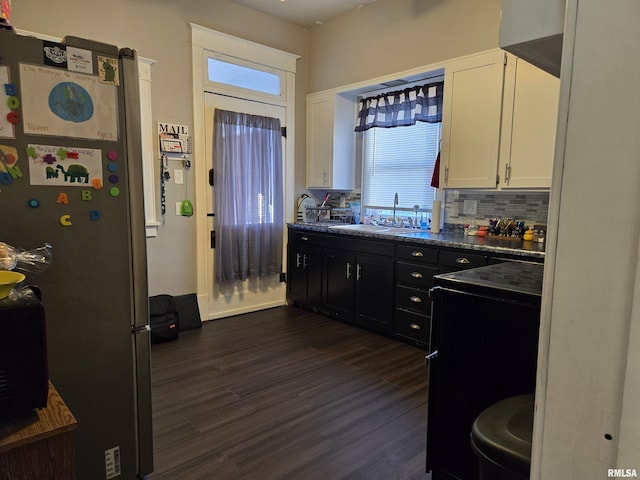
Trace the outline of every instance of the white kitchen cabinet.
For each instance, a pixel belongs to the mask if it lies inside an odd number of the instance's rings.
[[[509,55],[506,68],[500,153],[499,184],[501,189],[516,188],[550,188],[552,175],[559,95],[560,80],[554,76],[513,55]]]
[[[445,80],[443,106],[443,117],[441,151],[441,187],[452,188],[495,188],[497,184],[497,165],[499,156],[505,52],[497,51],[466,57],[445,64]]]
[[[333,92],[322,92],[308,95],[307,100],[307,139],[306,178],[307,188],[342,190],[352,190],[355,185],[355,138],[356,104],[354,100]]]
[[[498,189],[550,189],[559,93],[559,80],[551,75],[510,54],[497,50],[449,62],[445,68],[445,83],[441,161],[441,186],[448,188]]]

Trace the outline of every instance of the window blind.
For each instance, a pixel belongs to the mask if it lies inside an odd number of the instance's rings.
[[[414,205],[419,205],[421,209],[431,210],[436,191],[430,184],[439,147],[441,132],[441,123],[416,122],[415,125],[395,128],[371,128],[363,133],[363,159],[362,206],[370,208],[393,208],[394,196],[398,193],[398,208],[413,210]]]

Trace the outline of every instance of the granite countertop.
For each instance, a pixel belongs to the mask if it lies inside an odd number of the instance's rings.
[[[496,236],[487,236],[483,237],[441,232],[437,234],[427,231],[368,225],[349,225],[320,222],[316,223],[288,223],[289,228],[362,237],[376,238],[406,242],[433,245],[443,247],[460,248],[495,253],[499,253],[532,258],[545,258],[544,244]]]

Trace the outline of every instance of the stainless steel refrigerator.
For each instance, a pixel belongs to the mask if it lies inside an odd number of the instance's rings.
[[[76,441],[77,479],[82,480],[139,478],[152,471],[153,458],[151,420],[150,361],[145,223],[144,217],[139,93],[136,51],[68,36],[59,44],[0,30],[0,240],[15,247],[33,249],[47,242],[53,246],[52,264],[41,275],[27,274],[27,283],[40,286],[46,318],[49,377],[77,420]]]

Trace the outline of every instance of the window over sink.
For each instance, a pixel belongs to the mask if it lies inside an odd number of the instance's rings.
[[[362,206],[369,215],[388,217],[392,214],[397,193],[396,216],[422,219],[426,222],[425,213],[431,211],[433,201],[436,197],[436,189],[430,185],[439,151],[442,128],[442,98],[443,82],[432,82],[428,84],[389,92],[381,92],[376,96],[363,99],[361,103],[356,130],[362,132]]]

